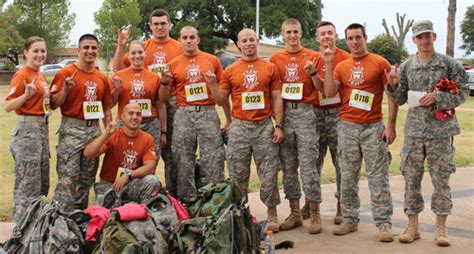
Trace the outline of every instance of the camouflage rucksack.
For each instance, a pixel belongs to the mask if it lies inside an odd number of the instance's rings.
[[[163,194],[159,193],[147,204],[148,210],[149,208],[150,215],[154,220],[158,229],[166,240],[167,240],[171,233],[176,232],[179,227],[179,221],[175,209],[172,204],[168,197]]]
[[[27,210],[13,230],[12,237],[4,243],[3,248],[8,253],[82,253],[84,244],[84,241],[81,230],[74,220],[61,213],[57,204],[48,204],[45,197],[43,196],[32,201]]]

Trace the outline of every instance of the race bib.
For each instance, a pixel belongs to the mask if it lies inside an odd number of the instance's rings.
[[[296,100],[301,100],[303,95],[303,83],[284,83],[282,87],[282,91],[281,96],[283,99]]]
[[[148,66],[148,70],[152,72],[157,73],[160,77],[161,79],[161,75],[167,65],[168,64],[153,64]]]
[[[369,111],[371,110],[372,102],[373,104],[374,94],[372,93],[356,89],[353,89],[350,96],[349,106],[357,108],[364,110]]]
[[[50,102],[50,98],[48,97],[43,99],[43,109],[45,113],[46,116],[49,116],[51,113]]]
[[[318,91],[319,101],[320,106],[322,106],[334,104],[340,103],[341,101],[339,93],[338,93],[333,97],[327,97],[323,96],[323,93],[319,92]]]
[[[130,103],[135,103],[139,105],[141,109],[142,116],[147,116],[145,117],[152,116],[152,112],[151,108],[152,108],[151,100],[149,99],[134,99],[130,100]]]
[[[185,85],[186,102],[190,102],[197,101],[208,99],[208,94],[207,90],[206,83],[202,82],[200,83]]]
[[[88,120],[92,120],[99,119],[104,117],[103,107],[102,106],[102,102],[100,101],[84,101],[83,104],[83,109],[84,119]]]
[[[260,91],[261,92],[243,92],[242,95],[242,110],[250,110],[263,109],[265,108],[264,97],[264,93]]]

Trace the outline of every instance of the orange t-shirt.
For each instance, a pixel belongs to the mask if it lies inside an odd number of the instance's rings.
[[[119,92],[118,105],[118,113],[117,118],[121,120],[122,118],[123,108],[133,100],[137,100],[141,107],[143,119],[154,118],[158,117],[156,106],[156,101],[158,101],[158,93],[160,86],[160,79],[158,75],[145,69],[135,70],[130,67],[115,73],[122,79],[122,87]],[[112,82],[110,82],[111,86],[110,89],[112,90],[114,86]],[[148,113],[152,114],[147,116]]]
[[[223,77],[220,84],[220,89],[230,91],[232,102],[232,116],[242,120],[258,121],[272,116],[271,97],[271,91],[281,89],[281,83],[277,67],[272,63],[268,62],[261,58],[253,61],[246,61],[241,59],[226,68],[223,73]]]
[[[114,134],[107,139],[106,143],[102,145],[101,150],[105,152],[105,156],[103,162],[100,174],[101,179],[112,183],[115,182],[119,166],[120,167],[133,170],[142,166],[144,161],[151,160],[157,160],[157,156],[155,150],[154,138],[149,134],[141,130],[138,130],[138,135],[134,137],[130,137],[125,134],[122,128],[119,128]]]
[[[103,109],[110,108],[112,101],[109,81],[106,76],[96,69],[90,73],[80,70],[74,63],[61,69],[55,76],[51,84],[51,94],[53,95],[59,93],[63,87],[65,78],[72,76],[75,71],[77,71],[74,80],[75,86],[70,89],[64,103],[60,108],[63,116],[80,119],[84,119],[83,106],[83,102],[90,101],[101,101]]]
[[[27,66],[24,66],[19,70],[15,73],[10,83],[10,89],[9,93],[6,98],[6,100],[14,99],[24,94],[25,90],[25,81],[27,85],[32,82],[36,77],[38,77],[35,82],[36,92],[33,96],[29,99],[19,108],[14,111],[19,115],[31,115],[44,116],[45,114],[44,105],[45,99],[49,100],[49,86],[47,82],[44,74]]]
[[[347,52],[341,49],[337,48],[334,54],[334,59],[333,64],[334,68],[339,63],[351,57],[351,55]],[[339,103],[330,104],[326,105],[320,105],[319,101],[326,99],[325,95],[322,93],[318,91],[318,108],[327,109],[340,107],[341,104]],[[326,64],[324,60],[321,60],[316,67],[317,69],[317,75],[324,81],[325,74],[326,70]]]
[[[270,61],[278,67],[282,84],[282,98],[286,100],[309,103],[314,105],[318,105],[318,95],[311,78],[304,69],[306,61],[314,59],[315,63],[322,61],[320,53],[303,47],[299,52],[289,52],[285,49],[280,50],[271,55]],[[285,92],[291,91],[287,89],[297,89],[296,87],[292,88],[287,87],[289,83],[290,85],[302,84],[302,95],[299,91],[301,99],[285,99]]]
[[[383,96],[384,86],[387,82],[384,70],[391,71],[391,66],[387,60],[376,54],[369,53],[361,58],[350,58],[338,64],[334,71],[333,79],[341,82],[341,86],[339,92],[341,96],[341,103],[340,118],[346,121],[356,123],[370,123],[377,122],[383,119],[381,107]]]
[[[171,38],[165,42],[158,42],[153,39],[151,39],[144,41],[144,45],[146,56],[144,64],[147,69],[153,72],[157,73],[162,71],[170,61],[183,53],[182,45],[177,41]],[[128,53],[124,57],[123,61],[126,66],[130,66],[131,64],[128,57]],[[176,93],[175,91],[170,89],[170,96],[174,96]]]
[[[204,75],[209,69],[209,63],[212,64],[218,83],[220,82],[223,70],[218,58],[210,54],[200,51],[197,55],[191,56],[180,55],[174,59],[169,63],[172,76],[173,74],[173,79],[170,85],[176,90],[176,105],[179,106],[202,105],[211,105],[215,104],[210,87],[210,85],[205,82]]]

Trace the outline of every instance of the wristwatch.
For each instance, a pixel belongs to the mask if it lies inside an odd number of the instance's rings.
[[[127,170],[126,173],[128,177],[128,180],[132,180],[132,170]]]
[[[281,129],[282,130],[283,130],[283,126],[279,124],[277,124],[273,127]]]
[[[310,76],[313,77],[316,75],[317,71],[315,70],[314,72],[310,73]]]

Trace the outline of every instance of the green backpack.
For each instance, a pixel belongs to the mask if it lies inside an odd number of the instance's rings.
[[[171,237],[169,244],[170,248],[170,252],[177,253],[259,253],[259,242],[249,209],[245,207],[241,192],[235,180],[228,179],[223,182],[215,184],[209,184],[199,189],[197,195],[191,199],[191,203],[188,208],[188,212],[192,218],[181,222],[181,226],[178,232]]]

